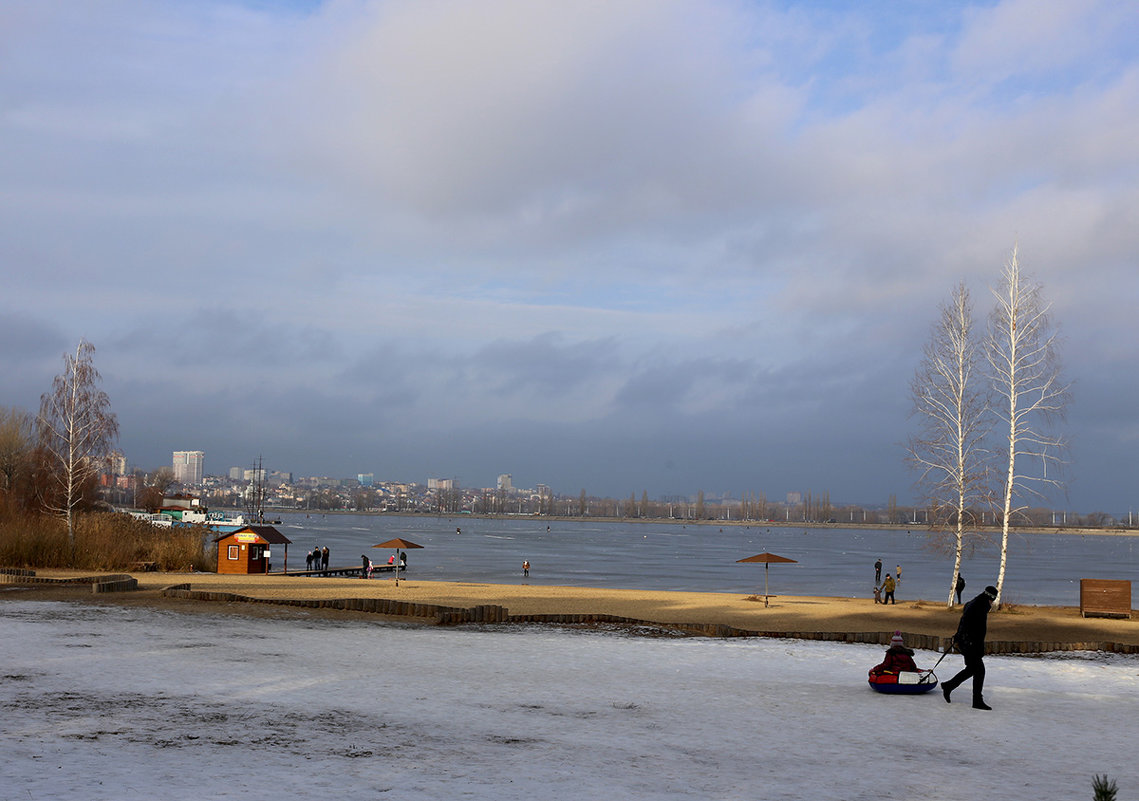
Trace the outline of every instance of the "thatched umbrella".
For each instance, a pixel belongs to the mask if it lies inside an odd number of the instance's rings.
[[[765,566],[765,573],[764,596],[765,607],[769,605],[768,582],[768,572],[770,563],[797,563],[797,560],[792,559],[765,552],[760,554],[738,560],[737,563],[751,563],[762,562]]]
[[[400,569],[400,550],[415,549],[420,549],[424,547],[414,543],[397,537],[397,538],[378,544],[372,547],[379,548],[392,548],[396,549],[396,559],[394,567],[395,579],[396,586],[398,586],[399,573]]]

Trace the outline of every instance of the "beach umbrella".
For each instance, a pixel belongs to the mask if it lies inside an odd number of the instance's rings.
[[[398,537],[391,540],[378,544],[372,547],[379,548],[392,548],[396,549],[395,578],[396,587],[398,586],[399,572],[400,568],[399,559],[399,550],[420,549],[424,547]]]
[[[737,563],[757,563],[762,562],[765,566],[765,573],[764,596],[765,607],[769,605],[768,584],[768,572],[770,563],[797,563],[797,560],[792,559],[765,552],[753,556],[738,560]]]

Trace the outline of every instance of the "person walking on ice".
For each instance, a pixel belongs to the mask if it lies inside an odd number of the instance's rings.
[[[973,709],[992,710],[985,702],[983,696],[983,688],[985,676],[985,666],[983,660],[987,630],[987,616],[998,594],[997,589],[988,585],[983,592],[965,604],[953,642],[964,658],[965,666],[957,675],[942,684],[942,692],[947,703],[951,702],[951,693],[967,679],[972,678]]]
[[[894,596],[896,585],[894,578],[889,574],[887,574],[881,588],[884,594],[883,601],[882,600],[883,605],[894,603],[896,606],[896,600]]]

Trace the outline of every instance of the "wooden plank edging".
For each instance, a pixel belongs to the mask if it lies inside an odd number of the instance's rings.
[[[378,598],[322,599],[256,599],[231,593],[192,590],[187,583],[163,589],[163,596],[209,601],[262,603],[368,612],[387,616],[431,619],[436,625],[499,624],[557,625],[594,627],[606,625],[674,631],[693,636],[791,639],[887,645],[895,632],[837,632],[750,630],[717,623],[667,623],[603,614],[510,614],[506,608],[498,605],[484,605],[462,608]],[[1139,644],[1108,642],[1052,642],[990,641],[985,648],[987,654],[1024,654],[1060,651],[1102,651],[1129,654],[1139,653]],[[947,636],[902,632],[908,648],[942,652],[949,646],[951,638]]]

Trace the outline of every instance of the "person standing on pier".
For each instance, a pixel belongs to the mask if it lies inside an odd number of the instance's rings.
[[[321,552],[321,566],[323,570],[327,570],[329,566],[329,562],[330,554],[329,549],[326,545]]]

